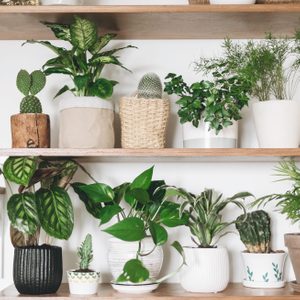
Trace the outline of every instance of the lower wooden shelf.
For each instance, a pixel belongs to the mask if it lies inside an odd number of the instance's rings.
[[[151,293],[142,295],[124,294],[119,293],[113,290],[109,284],[100,284],[96,295],[86,296],[73,296],[69,294],[68,284],[62,284],[57,294],[38,296],[24,295],[20,296],[16,291],[15,287],[11,286],[0,293],[0,299],[6,300],[23,299],[41,299],[45,300],[56,299],[65,300],[69,299],[86,300],[90,299],[109,300],[129,300],[133,299],[154,300],[194,300],[199,299],[218,300],[222,299],[231,300],[280,300],[285,299],[300,300],[300,294],[295,293],[287,283],[286,288],[276,289],[256,289],[244,288],[240,283],[231,283],[226,290],[221,293],[211,294],[189,293],[184,291],[179,284],[163,284],[155,291]]]

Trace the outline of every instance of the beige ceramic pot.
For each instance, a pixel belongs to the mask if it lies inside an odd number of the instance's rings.
[[[295,274],[296,280],[299,285],[300,281],[300,234],[298,233],[290,233],[284,235],[285,244],[288,249],[289,254],[290,258],[293,268]]]

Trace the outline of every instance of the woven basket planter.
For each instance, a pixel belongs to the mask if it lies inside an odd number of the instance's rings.
[[[166,129],[169,113],[169,100],[165,99],[146,99],[131,97],[122,97],[120,103],[121,134],[121,142],[122,148],[164,148],[165,144],[165,137]]]
[[[298,0],[257,0],[256,3],[259,4],[272,4],[287,3],[297,3],[300,1]]]
[[[189,0],[189,4],[209,4],[209,0]]]

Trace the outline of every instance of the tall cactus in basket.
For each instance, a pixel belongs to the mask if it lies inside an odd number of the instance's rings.
[[[162,92],[163,88],[162,87],[162,83],[158,75],[154,73],[146,73],[141,79],[138,86],[138,91],[137,96],[138,98],[151,99],[161,99],[162,97]]]

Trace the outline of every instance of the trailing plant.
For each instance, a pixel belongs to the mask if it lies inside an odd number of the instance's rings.
[[[101,77],[102,72],[106,65],[112,64],[126,69],[115,54],[127,48],[137,48],[130,45],[124,47],[105,50],[103,50],[116,35],[109,33],[99,36],[97,34],[97,27],[95,23],[75,15],[74,20],[70,25],[44,22],[45,25],[52,30],[56,38],[68,42],[71,46],[69,50],[63,47],[58,47],[47,41],[39,41],[31,40],[24,43],[37,43],[47,47],[55,53],[56,57],[50,59],[44,64],[43,68],[45,75],[58,74],[63,74],[68,76],[73,82],[73,88],[66,85],[59,90],[55,97],[60,95],[67,91],[71,91],[76,96],[95,96],[106,99],[112,96],[114,87],[118,82]]]
[[[141,79],[138,85],[138,91],[137,96],[138,98],[151,99],[161,99],[162,97],[162,84],[160,79],[158,75],[154,73],[146,73]]]
[[[217,135],[222,129],[223,129],[233,124],[233,121],[241,120],[241,109],[248,104],[249,96],[248,97],[249,86],[248,82],[241,77],[236,76],[226,77],[223,71],[215,71],[213,74],[213,81],[204,80],[188,85],[184,80],[182,76],[171,73],[168,74],[166,79],[170,81],[165,82],[165,90],[169,95],[174,94],[181,98],[176,102],[179,106],[178,114],[181,123],[191,122],[194,127],[198,127],[201,120],[209,124],[209,130],[214,130]]]
[[[179,215],[179,204],[169,201],[167,192],[168,188],[163,180],[152,180],[153,172],[153,166],[140,174],[131,182],[127,182],[113,188],[103,183],[86,184],[78,183],[73,183],[72,187],[79,197],[84,203],[88,212],[96,218],[100,220],[100,227],[104,227],[110,220],[115,223],[102,230],[120,240],[131,242],[138,242],[139,246],[136,254],[136,258],[130,260],[124,265],[123,272],[117,279],[118,282],[126,281],[137,282],[142,282],[149,279],[149,272],[142,263],[141,258],[152,253],[157,246],[164,245],[168,239],[168,233],[165,227],[175,227],[187,224],[188,216],[186,213]],[[154,249],[148,253],[143,253],[141,250],[142,241],[146,236],[150,236],[154,244]],[[183,256],[182,248],[178,242],[175,242],[171,245]],[[129,210],[125,208],[129,206]]]
[[[21,93],[25,96],[22,100],[20,104],[20,113],[42,113],[42,106],[40,101],[35,95],[41,91],[44,87],[46,83],[46,76],[42,71],[38,70],[33,71],[30,75],[26,70],[21,69],[17,76],[16,83],[17,87]]]
[[[245,214],[247,215],[242,215],[237,218],[235,226],[239,233],[241,241],[243,242],[246,248],[249,253],[271,253],[271,246],[270,242],[271,238],[270,219],[268,213],[263,210],[258,210]]]
[[[93,259],[92,239],[92,238],[91,234],[87,234],[84,241],[83,241],[81,245],[78,249],[77,254],[80,260],[79,263],[79,270],[76,270],[76,272],[91,272],[91,269],[90,271],[89,266]]]

